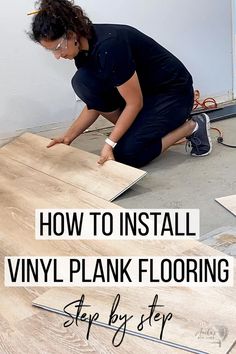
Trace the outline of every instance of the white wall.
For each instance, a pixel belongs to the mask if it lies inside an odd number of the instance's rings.
[[[195,88],[199,88],[203,96],[221,97],[226,100],[232,98],[233,77],[232,70],[232,39],[231,0],[197,0],[121,0],[117,1],[103,0],[82,0],[75,2],[80,4],[94,22],[103,22],[126,23],[137,27],[153,37],[182,60],[193,75]],[[25,32],[29,27],[32,17],[26,17],[26,13],[34,9],[34,1],[28,0],[15,1],[14,3],[5,1],[0,13],[0,34],[1,38],[0,63],[0,116],[1,130],[0,137],[16,135],[19,131],[34,127],[37,132],[38,127],[54,123],[61,124],[72,120],[82,107],[81,103],[76,103],[74,94],[70,84],[70,80],[75,70],[73,62],[67,61],[56,61],[53,56],[28,39]]]
[[[161,44],[171,51],[183,61],[193,75],[194,79],[195,87],[200,89],[203,95],[217,96],[227,96],[230,100],[232,96],[232,23],[231,0],[145,0],[122,0],[110,2],[107,0],[99,0],[99,7],[95,5],[95,0],[81,0],[79,3],[85,8],[94,21],[127,23],[135,26],[152,36]]]
[[[74,118],[76,102],[74,94],[70,84],[70,80],[75,70],[73,62],[56,61],[52,54],[48,53],[38,45],[29,39],[25,31],[29,29],[32,18],[26,15],[29,12],[34,9],[34,1],[24,0],[11,2],[5,2],[0,13],[0,92],[0,121],[1,127],[0,134],[0,138],[17,135],[22,130],[29,128],[36,127],[39,131],[39,126],[61,122],[70,121]]]
[[[233,98],[236,99],[236,0],[232,0],[232,15],[233,39]]]

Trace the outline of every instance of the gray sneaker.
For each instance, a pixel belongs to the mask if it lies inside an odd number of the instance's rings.
[[[210,120],[208,115],[204,113],[192,117],[193,121],[194,121],[198,123],[198,129],[193,134],[188,137],[186,137],[188,141],[188,145],[192,147],[191,151],[191,155],[196,157],[205,156],[211,153],[212,149],[212,144],[209,132],[210,130]]]

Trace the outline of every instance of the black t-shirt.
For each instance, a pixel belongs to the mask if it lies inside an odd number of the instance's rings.
[[[95,97],[98,93],[105,97],[107,94],[130,79],[136,70],[139,80],[143,95],[150,95],[157,94],[161,92],[182,91],[189,88],[192,84],[192,77],[182,63],[172,54],[151,38],[134,28],[126,25],[106,24],[93,24],[93,36],[89,43],[89,53],[80,53],[75,59],[75,64],[79,72],[79,79],[82,85],[80,91],[84,89],[90,90]]]

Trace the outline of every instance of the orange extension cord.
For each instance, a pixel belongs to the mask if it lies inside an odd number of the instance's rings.
[[[207,98],[200,102],[200,92],[199,90],[195,90],[194,93],[194,101],[193,110],[197,110],[200,106],[200,109],[204,109],[204,110],[217,108],[217,103],[214,98]],[[226,147],[232,148],[236,148],[236,145],[233,145],[224,143],[223,134],[223,132],[219,129],[215,127],[211,127],[209,128],[218,132],[217,142],[222,145]],[[184,138],[174,144],[173,143],[173,147],[175,145],[185,144],[187,140],[188,139]]]
[[[195,110],[200,107],[200,108],[204,109],[208,109],[217,108],[217,103],[214,98],[207,98],[202,101],[203,102],[199,101],[200,97],[200,92],[199,90],[195,90],[194,93],[194,101],[193,110]]]

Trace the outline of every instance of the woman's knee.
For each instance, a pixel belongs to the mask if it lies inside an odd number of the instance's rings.
[[[144,144],[138,144],[124,143],[122,142],[117,144],[114,150],[114,156],[116,161],[126,164],[130,166],[138,168],[142,167],[152,161],[152,160],[160,155],[162,150],[162,145],[161,140],[146,146],[148,145]]]
[[[116,161],[133,166],[137,163],[136,162],[137,148],[134,146],[130,144],[130,145],[126,143],[118,142],[114,150],[114,154]]]
[[[79,74],[78,76],[78,71],[77,71],[72,78],[71,81],[72,88],[74,89],[75,93],[78,91],[78,85],[79,87],[78,82],[79,82],[78,78]]]
[[[80,78],[78,70],[73,77],[72,76],[71,83],[72,87],[76,95],[84,102],[90,102],[93,98],[91,91],[87,86]]]

